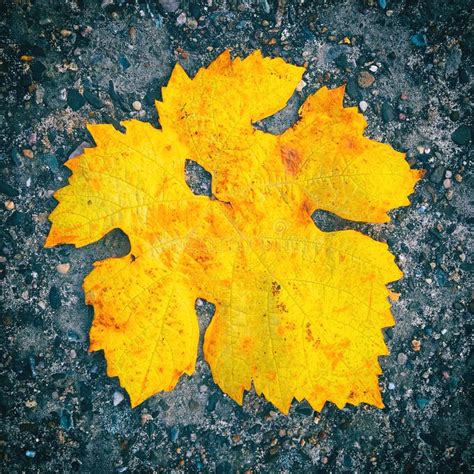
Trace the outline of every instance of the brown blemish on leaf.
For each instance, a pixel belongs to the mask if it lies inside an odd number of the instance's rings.
[[[254,347],[254,343],[253,339],[249,337],[246,337],[241,341],[240,346],[241,350],[246,353],[249,353]]]
[[[286,171],[290,174],[294,176],[298,175],[302,161],[302,156],[298,150],[289,146],[284,145],[280,147],[280,153],[281,159]]]
[[[281,286],[275,281],[273,281],[272,284],[272,292],[273,296],[277,296],[281,289]]]

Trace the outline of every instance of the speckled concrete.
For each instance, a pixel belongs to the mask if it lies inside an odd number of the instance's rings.
[[[417,0],[383,1],[183,2],[175,12],[165,12],[180,1],[140,2],[69,0],[62,1],[6,1],[0,9],[0,102],[6,113],[0,117],[0,190],[3,200],[0,255],[2,320],[1,342],[0,458],[4,472],[298,472],[467,472],[472,464],[470,386],[472,382],[471,321],[473,311],[470,244],[473,223],[470,164],[472,26],[467,2],[457,0],[441,7],[441,2]],[[391,287],[402,295],[392,308],[398,325],[384,332],[391,355],[381,360],[384,373],[380,379],[386,408],[382,410],[367,406],[338,408],[328,403],[321,413],[314,413],[306,403],[295,403],[287,417],[277,412],[263,399],[250,392],[240,408],[216,387],[200,351],[195,376],[182,378],[174,391],[156,395],[132,411],[116,379],[107,378],[103,353],[87,353],[92,308],[85,306],[81,283],[96,259],[127,254],[128,238],[118,230],[82,250],[66,246],[44,250],[43,245],[49,226],[46,215],[56,206],[51,193],[66,183],[68,171],[61,165],[82,142],[92,142],[84,126],[87,121],[116,123],[131,116],[158,124],[153,102],[177,61],[191,74],[208,63],[225,48],[243,56],[256,49],[307,67],[304,90],[295,93],[286,109],[256,126],[277,134],[294,122],[298,107],[308,94],[325,84],[331,87],[347,82],[346,105],[367,102],[368,135],[407,153],[412,166],[428,170],[412,198],[412,206],[394,211],[392,223],[376,226],[348,222],[317,211],[314,220],[324,230],[355,228],[389,244],[406,277]],[[206,176],[191,164],[187,171],[188,184],[195,190],[206,191]],[[96,95],[74,112],[71,89],[92,91]],[[197,306],[201,329],[206,328],[212,314],[211,304]],[[376,81],[365,89],[361,71],[371,72]],[[58,273],[57,264],[71,264],[67,273]],[[136,99],[142,103],[142,113],[132,109]],[[32,55],[32,61],[20,60],[22,55]]]

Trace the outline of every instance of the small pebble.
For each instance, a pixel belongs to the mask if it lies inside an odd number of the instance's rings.
[[[181,12],[178,16],[176,20],[177,25],[179,25],[180,26],[185,24],[187,19],[186,17],[186,13],[185,12]]]
[[[121,55],[118,61],[123,70],[128,70],[126,69],[130,68],[131,64],[127,58],[123,55]]]
[[[397,357],[397,362],[402,365],[403,365],[407,362],[408,358],[405,353],[399,353]]]
[[[79,156],[84,153],[84,148],[87,148],[93,146],[89,143],[84,141],[69,155],[69,159],[75,158],[75,157]]]
[[[13,201],[12,200],[9,200],[5,201],[5,208],[10,211],[15,209],[15,205]]]
[[[24,157],[31,159],[33,159],[34,155],[33,151],[30,149],[23,149],[22,152]]]
[[[422,398],[417,398],[416,401],[416,403],[420,409],[423,409],[428,405],[429,401],[429,400]]]
[[[445,174],[445,178],[451,178],[452,176],[452,171],[448,170],[446,170]]]
[[[89,103],[94,107],[98,109],[104,108],[104,104],[98,95],[94,92],[90,90],[86,89],[85,88],[83,95],[84,97],[87,101]]]
[[[365,101],[360,101],[359,104],[359,110],[360,108],[361,112],[365,112],[366,111],[368,107],[368,103]]]
[[[375,65],[371,65],[369,68],[370,71],[372,72],[376,72],[378,71],[378,67]]]
[[[423,47],[427,46],[427,39],[425,35],[420,33],[417,33],[410,38],[413,45],[417,47]]]
[[[86,102],[83,96],[78,90],[74,89],[68,89],[67,92],[67,104],[73,111],[77,111],[84,106],[85,102]]]
[[[394,390],[395,388],[395,384],[391,382],[388,384],[388,389],[390,390]]]
[[[142,105],[140,101],[134,101],[132,104],[133,109],[137,111],[140,111],[142,107]]]
[[[4,181],[0,180],[0,193],[2,193],[11,198],[18,196],[19,192],[14,188]]]
[[[192,399],[190,401],[189,399],[188,405],[189,409],[194,412],[194,411],[198,410],[200,406],[198,402],[196,400]]]
[[[437,166],[431,173],[429,178],[432,183],[436,184],[440,184],[443,180],[443,176],[445,172],[445,170],[443,166]]]
[[[338,67],[345,69],[348,65],[348,61],[347,56],[343,53],[342,53],[336,57],[335,62]]]
[[[354,100],[356,101],[360,101],[362,99],[360,90],[357,83],[356,79],[354,77],[350,77],[347,82],[346,87],[346,91],[349,97]]]
[[[66,336],[69,341],[74,342],[80,342],[81,340],[81,338],[79,334],[74,331],[70,329],[70,330],[67,331]]]
[[[143,412],[145,413],[142,413],[140,418],[141,426],[145,426],[148,422],[152,420],[153,418],[149,413]]]
[[[371,86],[375,81],[375,79],[373,75],[366,71],[362,71],[359,75],[357,80],[358,84],[361,88],[367,88]]]
[[[411,343],[411,344],[413,351],[418,352],[420,351],[421,347],[421,342],[419,340],[415,339],[413,339]]]
[[[43,78],[46,71],[46,67],[41,61],[37,60],[36,60],[32,62],[31,67],[30,67],[33,80],[37,82],[40,82]]]
[[[191,18],[187,20],[187,26],[192,29],[196,29],[198,25],[198,22],[193,18]]]
[[[443,186],[445,189],[449,189],[451,186],[451,179],[445,179],[443,182]]]
[[[124,396],[121,392],[117,391],[116,390],[113,394],[113,406],[118,406],[124,400]]]
[[[34,458],[36,455],[36,451],[32,450],[27,450],[25,453],[26,456],[30,458]]]
[[[471,137],[471,131],[470,127],[465,125],[462,125],[456,129],[451,135],[451,139],[457,144],[462,146],[466,144],[470,141]]]
[[[132,25],[129,29],[129,34],[130,42],[134,43],[136,40],[137,31],[135,27],[133,26]]]
[[[382,117],[384,122],[387,123],[394,120],[395,118],[395,111],[392,105],[388,102],[384,102],[382,106]]]
[[[178,440],[179,436],[179,428],[175,426],[172,426],[169,433],[170,440],[171,442],[175,442]]]
[[[70,268],[70,264],[68,263],[61,263],[56,266],[56,269],[59,273],[63,274],[67,274],[69,272]]]
[[[306,85],[306,82],[304,80],[300,80],[296,87],[296,90],[299,92],[301,92]]]
[[[59,309],[61,306],[61,296],[58,288],[54,286],[52,286],[49,293],[49,299],[52,309]]]
[[[158,2],[161,6],[166,12],[171,13],[175,12],[179,7],[180,5],[180,1],[178,0],[158,0]]]
[[[40,105],[42,104],[44,100],[45,90],[42,86],[38,84],[37,87],[35,94],[35,100],[36,104]]]
[[[59,421],[60,426],[65,430],[68,431],[74,427],[74,422],[72,416],[72,415],[69,410],[65,409],[63,409],[60,414]]]

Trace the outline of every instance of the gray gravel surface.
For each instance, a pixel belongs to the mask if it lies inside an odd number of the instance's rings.
[[[471,173],[472,95],[472,2],[457,0],[446,2],[416,0],[384,1],[218,1],[188,2],[173,0],[124,2],[119,0],[5,1],[0,7],[0,192],[2,199],[0,238],[1,331],[0,374],[0,458],[3,472],[197,472],[468,472],[472,461],[471,425],[472,421],[472,289],[472,178]],[[412,166],[428,170],[412,198],[412,206],[392,212],[393,222],[378,226],[349,222],[317,210],[314,222],[327,232],[352,227],[388,243],[406,277],[390,287],[402,295],[392,308],[398,325],[384,332],[391,354],[381,360],[384,373],[380,379],[386,409],[351,405],[340,411],[330,403],[318,414],[305,403],[294,403],[287,417],[251,392],[240,408],[216,387],[200,351],[195,376],[182,378],[174,392],[158,394],[133,410],[118,381],[107,377],[103,353],[88,353],[88,334],[93,310],[85,305],[81,283],[95,260],[128,253],[128,238],[117,229],[97,243],[81,249],[65,246],[46,250],[42,247],[49,228],[47,217],[56,204],[51,194],[67,182],[68,172],[62,165],[80,144],[92,142],[85,127],[87,121],[118,123],[130,117],[159,124],[154,103],[177,61],[191,74],[212,61],[225,47],[241,57],[256,49],[307,67],[306,86],[292,97],[286,109],[256,126],[278,134],[295,120],[298,107],[309,93],[324,85],[333,87],[347,82],[346,105],[359,105],[370,124],[366,134],[406,152]],[[206,174],[192,163],[187,168],[187,182],[196,191],[207,192],[209,184]],[[213,306],[204,302],[196,305],[202,330],[212,317]]]

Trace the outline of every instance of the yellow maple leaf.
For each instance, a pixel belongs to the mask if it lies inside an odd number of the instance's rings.
[[[278,59],[263,58],[258,51],[243,59],[231,59],[228,50],[191,78],[177,64],[157,106],[162,130],[134,120],[124,122],[125,135],[108,125],[88,125],[97,146],[66,162],[73,173],[69,184],[54,194],[59,203],[50,216],[52,226],[45,246],[70,243],[79,247],[96,241],[115,228],[120,228],[130,237],[130,255],[98,262],[83,283],[87,303],[94,305],[94,318],[90,334],[90,351],[104,349],[109,376],[118,376],[134,407],[159,391],[173,389],[182,373],[193,374],[199,336],[194,304],[199,296],[214,303],[217,309],[204,337],[204,354],[216,383],[239,404],[251,386],[286,414],[293,399],[305,399],[318,411],[330,400],[340,407],[363,402],[383,407],[377,379],[381,372],[378,357],[388,352],[380,329],[393,325],[386,284],[403,276],[385,245],[355,231],[321,232],[310,218],[316,208],[327,210],[349,219],[370,222],[388,222],[388,210],[409,204],[408,197],[422,173],[410,169],[403,154],[363,136],[365,121],[355,108],[342,107],[344,88],[321,89],[304,101],[297,124],[279,136],[255,130],[252,123],[277,112],[286,104],[305,70]],[[212,173],[212,198],[194,195],[184,181],[185,159],[192,159]]]

